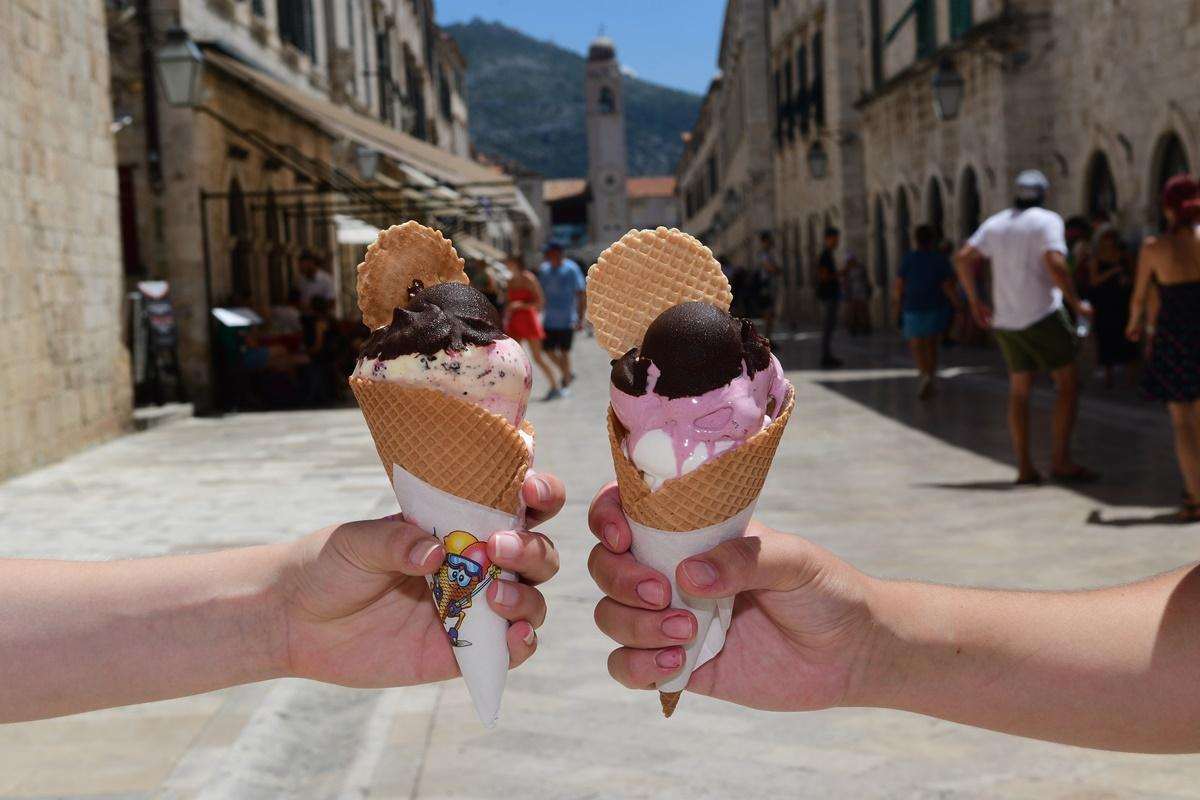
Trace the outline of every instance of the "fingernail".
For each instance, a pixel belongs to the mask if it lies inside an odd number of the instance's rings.
[[[549,501],[551,494],[551,488],[548,480],[540,476],[533,476],[532,483],[534,487],[537,500],[541,504]]]
[[[684,614],[678,614],[667,617],[662,623],[661,629],[665,635],[673,639],[684,640],[691,639],[693,632],[692,622],[691,618]]]
[[[536,634],[532,626],[530,624],[528,631],[525,635],[522,640],[527,646],[532,646],[536,638]]]
[[[435,541],[419,542],[414,546],[410,552],[410,558],[413,564],[419,567],[424,566],[433,554],[440,549],[441,545]]]
[[[510,559],[517,557],[520,551],[520,542],[516,535],[511,533],[496,533],[491,538],[494,543],[497,558]]]
[[[717,579],[717,572],[711,565],[706,562],[697,560],[684,561],[683,569],[684,573],[693,584],[699,587],[707,587],[713,585]]]
[[[608,523],[603,526],[602,532],[602,536],[606,544],[610,550],[616,551],[618,547],[619,534],[617,526],[612,523]]]
[[[671,648],[660,651],[655,657],[654,660],[657,666],[663,670],[672,671],[677,669],[683,664],[683,651],[679,648]]]
[[[640,583],[635,587],[635,591],[640,598],[647,603],[656,606],[660,606],[664,603],[665,597],[665,593],[661,584],[654,580],[648,580]]]
[[[511,583],[504,581],[497,581],[494,599],[495,603],[499,605],[508,607],[514,605],[517,599],[518,591]]]

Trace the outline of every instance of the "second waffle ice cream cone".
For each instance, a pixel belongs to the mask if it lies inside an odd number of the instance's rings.
[[[697,620],[697,636],[686,648],[682,672],[659,687],[663,713],[670,717],[692,672],[719,652],[732,617],[732,597],[718,602],[685,596],[674,580],[678,563],[744,533],[794,406],[794,393],[766,342],[748,323],[728,316],[729,286],[709,250],[687,234],[661,228],[654,231],[631,231],[602,255],[588,275],[589,315],[597,330],[597,339],[614,358],[612,401],[608,414],[608,435],[622,506],[634,535],[632,551],[637,560],[661,572],[672,584],[672,607],[689,609]]]

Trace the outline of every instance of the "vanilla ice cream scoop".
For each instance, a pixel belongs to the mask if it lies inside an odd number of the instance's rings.
[[[624,442],[626,455],[641,472],[652,491],[665,481],[686,474],[761,431],[783,407],[789,385],[766,339],[759,335],[748,320],[739,320],[705,302],[686,302],[665,310],[648,328],[641,348],[634,348],[612,363],[611,407],[627,433]]]
[[[521,345],[503,334],[500,315],[483,294],[466,284],[442,283],[426,288],[417,288],[407,307],[395,309],[391,323],[373,332],[362,349],[353,375],[361,378],[394,382],[416,387],[433,389],[478,405],[520,427],[526,411],[532,380],[530,363]]]

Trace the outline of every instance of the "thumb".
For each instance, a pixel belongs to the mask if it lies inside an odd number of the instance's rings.
[[[676,579],[680,589],[693,596],[715,598],[730,597],[742,591],[753,590],[792,591],[806,585],[821,572],[829,555],[806,540],[759,526],[754,534],[727,541],[707,552],[683,561],[676,570]]]
[[[432,574],[442,562],[445,554],[441,543],[433,536],[421,529],[404,521],[398,515],[388,518],[348,523],[338,526],[330,536],[329,547],[353,566],[370,573],[399,573],[416,576]]]

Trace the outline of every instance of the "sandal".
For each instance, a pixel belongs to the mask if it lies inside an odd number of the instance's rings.
[[[1018,477],[1014,482],[1014,486],[1041,486],[1044,480],[1042,475],[1039,472],[1035,471],[1027,475]]]
[[[1200,502],[1189,497],[1185,497],[1182,507],[1176,513],[1175,517],[1177,522],[1184,524],[1200,522]]]
[[[1052,477],[1057,482],[1067,484],[1088,484],[1095,483],[1100,480],[1100,474],[1085,467],[1080,466],[1071,471],[1063,473],[1059,472],[1053,472]]]

